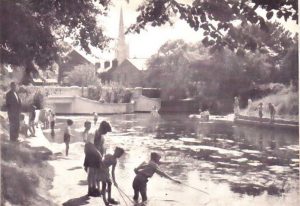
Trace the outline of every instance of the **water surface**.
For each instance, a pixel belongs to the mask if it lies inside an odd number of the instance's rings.
[[[179,185],[158,176],[152,177],[148,184],[149,205],[226,205],[299,205],[299,139],[298,132],[293,131],[233,125],[232,123],[200,122],[196,119],[191,119],[186,115],[164,115],[157,117],[147,114],[130,114],[126,115],[120,115],[100,116],[97,124],[92,129],[97,128],[101,120],[106,120],[111,123],[113,131],[105,137],[108,153],[112,152],[115,146],[120,146],[126,149],[126,155],[119,160],[117,175],[122,189],[131,197],[133,192],[131,186],[134,175],[133,169],[143,161],[149,159],[150,152],[155,151],[163,155],[161,169],[176,179],[183,181],[184,185]],[[66,117],[58,117],[56,134],[53,140],[49,134],[49,130],[44,131],[50,141],[62,143],[63,138],[62,132],[67,118],[74,120],[73,132],[75,136],[71,141],[72,143],[82,141],[83,122],[87,120],[93,121],[93,116],[70,116]],[[207,195],[195,189],[198,188],[210,194]],[[77,151],[82,153],[82,149]]]

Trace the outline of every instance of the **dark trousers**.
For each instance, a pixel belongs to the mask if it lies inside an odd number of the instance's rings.
[[[10,135],[10,140],[13,141],[17,141],[18,137],[19,137],[20,123],[20,114],[10,114],[8,115],[9,119]]]
[[[143,175],[137,175],[134,179],[133,183],[134,195],[133,199],[136,201],[138,201],[139,196],[139,192],[141,194],[142,198],[142,200],[143,202],[147,200],[147,182],[148,182],[147,178],[142,176]]]

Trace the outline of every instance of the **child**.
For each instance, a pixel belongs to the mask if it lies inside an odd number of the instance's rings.
[[[97,123],[98,117],[98,115],[95,111],[94,114],[94,125],[98,124]]]
[[[105,121],[102,121],[97,131],[95,132],[94,143],[96,147],[99,151],[102,154],[100,155],[104,155],[105,151],[104,144],[104,138],[103,136],[108,133],[106,132],[112,132],[111,127],[109,123]]]
[[[88,196],[100,196],[100,189],[98,184],[97,186],[98,177],[98,173],[100,173],[100,168],[102,161],[102,156],[98,150],[96,148],[91,142],[87,142],[85,145],[85,150],[84,168],[87,173],[88,173],[87,177],[88,185]]]
[[[35,136],[35,124],[36,112],[35,110],[36,108],[33,104],[30,109],[29,118],[29,127],[32,132],[32,136]]]
[[[150,161],[147,163],[143,162],[141,165],[134,169],[134,171],[136,175],[133,182],[134,196],[133,198],[135,202],[138,202],[139,194],[140,192],[141,194],[143,203],[147,201],[147,192],[146,188],[148,180],[148,178],[152,177],[154,173],[156,173],[163,177],[164,177],[173,181],[177,183],[181,183],[181,182],[174,179],[169,176],[165,173],[161,171],[158,165],[161,157],[158,153],[152,152],[151,154]]]
[[[90,132],[89,132],[91,128],[91,123],[90,121],[86,121],[85,123],[84,121],[84,128],[85,128],[82,134],[83,136],[83,142],[88,143],[86,142],[91,142],[92,144],[92,138]]]
[[[99,128],[95,132],[94,140],[94,144],[96,148],[100,153],[103,157],[105,153],[104,142],[104,135],[108,132],[112,132],[111,127],[109,123],[105,121],[102,121],[100,124]],[[101,187],[100,186],[100,181],[98,177],[97,179],[97,188]]]
[[[263,113],[263,103],[259,103],[258,109],[258,113],[259,115],[260,121],[262,121]]]
[[[56,117],[55,118],[55,113],[51,110],[49,110],[49,123],[50,121],[51,134],[52,138],[53,138],[55,134],[54,130]]]
[[[69,148],[70,139],[72,135],[71,132],[71,126],[73,125],[73,121],[69,119],[67,121],[67,126],[64,131],[64,141],[66,145],[66,156],[68,156]]]
[[[115,186],[118,187],[115,176],[115,168],[117,163],[117,159],[121,157],[124,153],[124,149],[120,148],[121,147],[116,147],[113,155],[109,154],[105,155],[102,166],[100,169],[100,176],[99,174],[100,181],[102,181],[103,182],[102,189],[103,200],[106,206],[110,205],[110,203],[113,204],[119,204],[119,202],[118,202],[111,197],[111,187],[112,183],[110,178],[109,167],[112,166],[111,175],[112,173],[112,180]],[[106,186],[107,184],[107,189],[108,199],[106,199]]]
[[[26,138],[27,136],[28,138],[28,131],[30,132],[31,136],[33,136],[33,132],[29,126],[29,125],[25,123],[25,116],[26,115],[22,114],[20,116],[20,133],[24,134]]]

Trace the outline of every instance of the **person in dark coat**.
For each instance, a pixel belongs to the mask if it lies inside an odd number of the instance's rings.
[[[12,88],[6,94],[6,104],[9,122],[10,132],[10,140],[13,141],[17,141],[19,136],[20,123],[21,105],[22,107],[21,100],[17,93],[17,86],[15,82],[11,82],[10,87]]]

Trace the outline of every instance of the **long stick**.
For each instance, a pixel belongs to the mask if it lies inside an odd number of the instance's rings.
[[[192,186],[188,185],[184,183],[180,183],[185,186],[193,189],[206,194],[208,195],[210,194],[202,190]]]
[[[124,202],[125,202],[126,206],[128,206],[128,205],[125,199],[120,191],[118,187],[117,188],[119,193]]]
[[[135,203],[134,202],[124,191],[120,188],[118,188],[128,199],[131,203]]]

